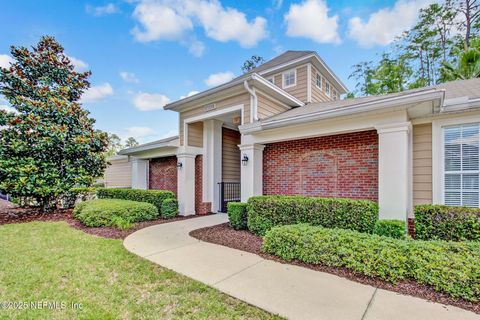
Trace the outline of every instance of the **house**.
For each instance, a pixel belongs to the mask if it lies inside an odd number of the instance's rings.
[[[370,199],[379,202],[381,219],[400,219],[413,218],[413,205],[424,203],[437,203],[479,207],[479,173],[480,79],[458,81],[399,93],[342,100],[338,98],[348,89],[315,51],[287,51],[250,72],[219,86],[169,104],[164,108],[179,113],[179,136],[169,138],[122,150],[120,154],[128,157],[131,169],[131,188],[172,189],[178,196],[181,214],[188,215],[222,210],[225,202],[236,200],[246,201],[250,196],[277,194],[298,194],[312,196]]]

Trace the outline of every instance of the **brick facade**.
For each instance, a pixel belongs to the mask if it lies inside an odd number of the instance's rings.
[[[300,195],[326,197],[336,197],[358,199],[366,199],[378,201],[378,136],[375,130],[369,131],[274,143],[266,145],[263,155],[263,194],[268,195],[280,194],[291,195]]]
[[[203,198],[203,159],[202,155],[198,155],[195,159],[195,210],[197,215],[207,214],[211,212],[211,202],[202,202]]]
[[[177,194],[177,160],[176,156],[171,156],[169,157],[158,158],[150,160],[149,165],[149,189],[169,190]]]

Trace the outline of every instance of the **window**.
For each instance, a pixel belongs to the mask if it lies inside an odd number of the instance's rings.
[[[334,88],[333,90],[333,100],[337,100],[338,98],[337,92]]]
[[[325,84],[325,92],[329,97],[331,93],[330,89],[330,85],[327,81]]]
[[[318,73],[316,73],[316,86],[320,89],[322,89],[322,76]]]
[[[479,165],[479,124],[462,125],[443,128],[444,144],[444,204],[449,205],[458,206],[479,207],[479,174],[480,170]]]
[[[273,84],[274,84],[274,77],[272,76],[270,77],[268,77],[267,80],[268,81]]]
[[[283,73],[283,88],[286,88],[291,87],[296,85],[296,70],[294,69]]]

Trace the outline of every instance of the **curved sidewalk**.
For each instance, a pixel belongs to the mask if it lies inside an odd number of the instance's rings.
[[[337,276],[300,267],[266,260],[257,255],[226,247],[200,241],[188,235],[189,231],[226,222],[228,218],[223,214],[214,215],[152,226],[133,233],[124,240],[124,246],[130,251],[153,262],[209,285],[234,297],[278,315],[291,319],[386,319],[390,320],[403,319],[433,319],[437,320],[448,319],[480,319],[480,316],[462,309],[431,302],[418,298],[403,295],[354,282]]]

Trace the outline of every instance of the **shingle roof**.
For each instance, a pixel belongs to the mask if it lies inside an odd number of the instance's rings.
[[[357,105],[370,102],[374,102],[395,97],[407,96],[413,93],[434,89],[441,90],[445,90],[445,100],[458,98],[461,97],[467,97],[470,99],[480,98],[480,78],[475,79],[463,80],[449,82],[429,87],[422,88],[404,91],[402,92],[382,95],[361,97],[357,98],[333,101],[312,103],[304,106],[293,109],[287,111],[262,120],[262,122],[266,122],[275,120],[286,119],[300,115],[306,115],[316,112]]]

